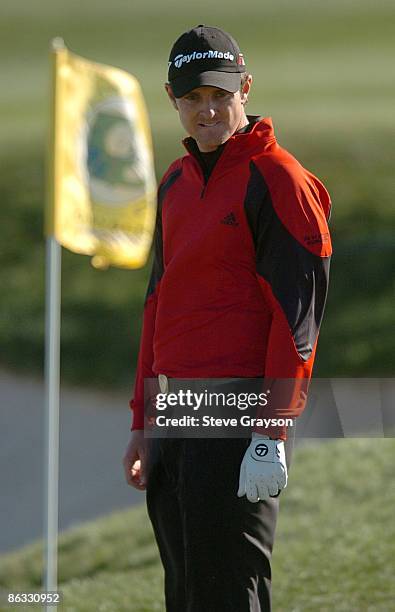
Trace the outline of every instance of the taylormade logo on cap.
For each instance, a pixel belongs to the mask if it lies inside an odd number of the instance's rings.
[[[181,54],[177,55],[174,59],[174,64],[176,68],[181,68],[184,63],[188,63],[195,60],[210,59],[226,59],[230,61],[234,61],[234,55],[228,51],[224,52],[216,50],[208,50],[210,51],[202,52],[194,51],[190,54],[185,55]],[[169,62],[169,66],[170,66],[172,62]]]
[[[194,28],[182,34],[175,42],[170,52],[168,64],[168,81],[176,98],[182,97],[189,91],[202,86],[218,87],[230,92],[236,92],[241,86],[241,75],[245,70],[245,64],[237,42],[231,35],[216,27],[199,25]]]

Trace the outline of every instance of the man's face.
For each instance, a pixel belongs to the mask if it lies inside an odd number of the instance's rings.
[[[180,98],[175,98],[170,86],[166,83],[166,89],[174,107],[178,110],[181,122],[187,133],[195,139],[201,152],[209,152],[214,150],[220,145],[224,143],[241,127],[247,123],[245,116],[243,104],[246,100],[250,84],[247,82],[247,93],[238,91],[234,93],[212,86],[202,86],[192,90]]]

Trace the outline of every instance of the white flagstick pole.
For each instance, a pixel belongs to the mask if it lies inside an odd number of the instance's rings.
[[[55,237],[55,218],[56,192],[59,178],[57,170],[55,139],[59,118],[57,110],[58,93],[58,57],[56,52],[64,47],[63,39],[53,39],[51,46],[52,79],[51,88],[51,123],[50,127],[47,166],[47,184],[46,239],[46,295],[45,328],[45,463],[44,529],[45,533],[44,568],[44,591],[57,591],[58,541],[58,492],[59,470],[59,420],[60,376],[60,328],[61,306],[61,247]],[[54,606],[47,603],[44,609],[53,610]]]
[[[46,444],[45,464],[46,470],[45,515],[46,544],[45,553],[45,591],[57,591],[57,559],[58,537],[58,491],[59,469],[59,407],[60,385],[59,375],[60,369],[60,323],[61,301],[61,247],[53,236],[48,236],[46,244],[46,327],[45,370]],[[54,608],[50,605],[46,605],[47,611]]]

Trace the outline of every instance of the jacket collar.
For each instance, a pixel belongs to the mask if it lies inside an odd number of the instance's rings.
[[[244,128],[230,137],[222,146],[226,152],[226,157],[232,157],[237,156],[247,149],[250,155],[255,148],[260,150],[276,142],[273,125],[271,117],[264,118],[252,116],[248,116],[249,121],[249,125],[253,124],[248,131],[244,131]],[[196,141],[191,137],[187,137],[182,142],[187,151],[192,155],[199,160],[199,150]]]

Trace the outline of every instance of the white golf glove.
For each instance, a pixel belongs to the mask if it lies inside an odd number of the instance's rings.
[[[239,482],[238,497],[245,495],[250,502],[264,501],[271,496],[276,496],[287,484],[287,469],[285,455],[284,442],[281,440],[272,440],[268,436],[259,434],[254,432],[252,435],[252,440],[244,455],[241,465]]]

